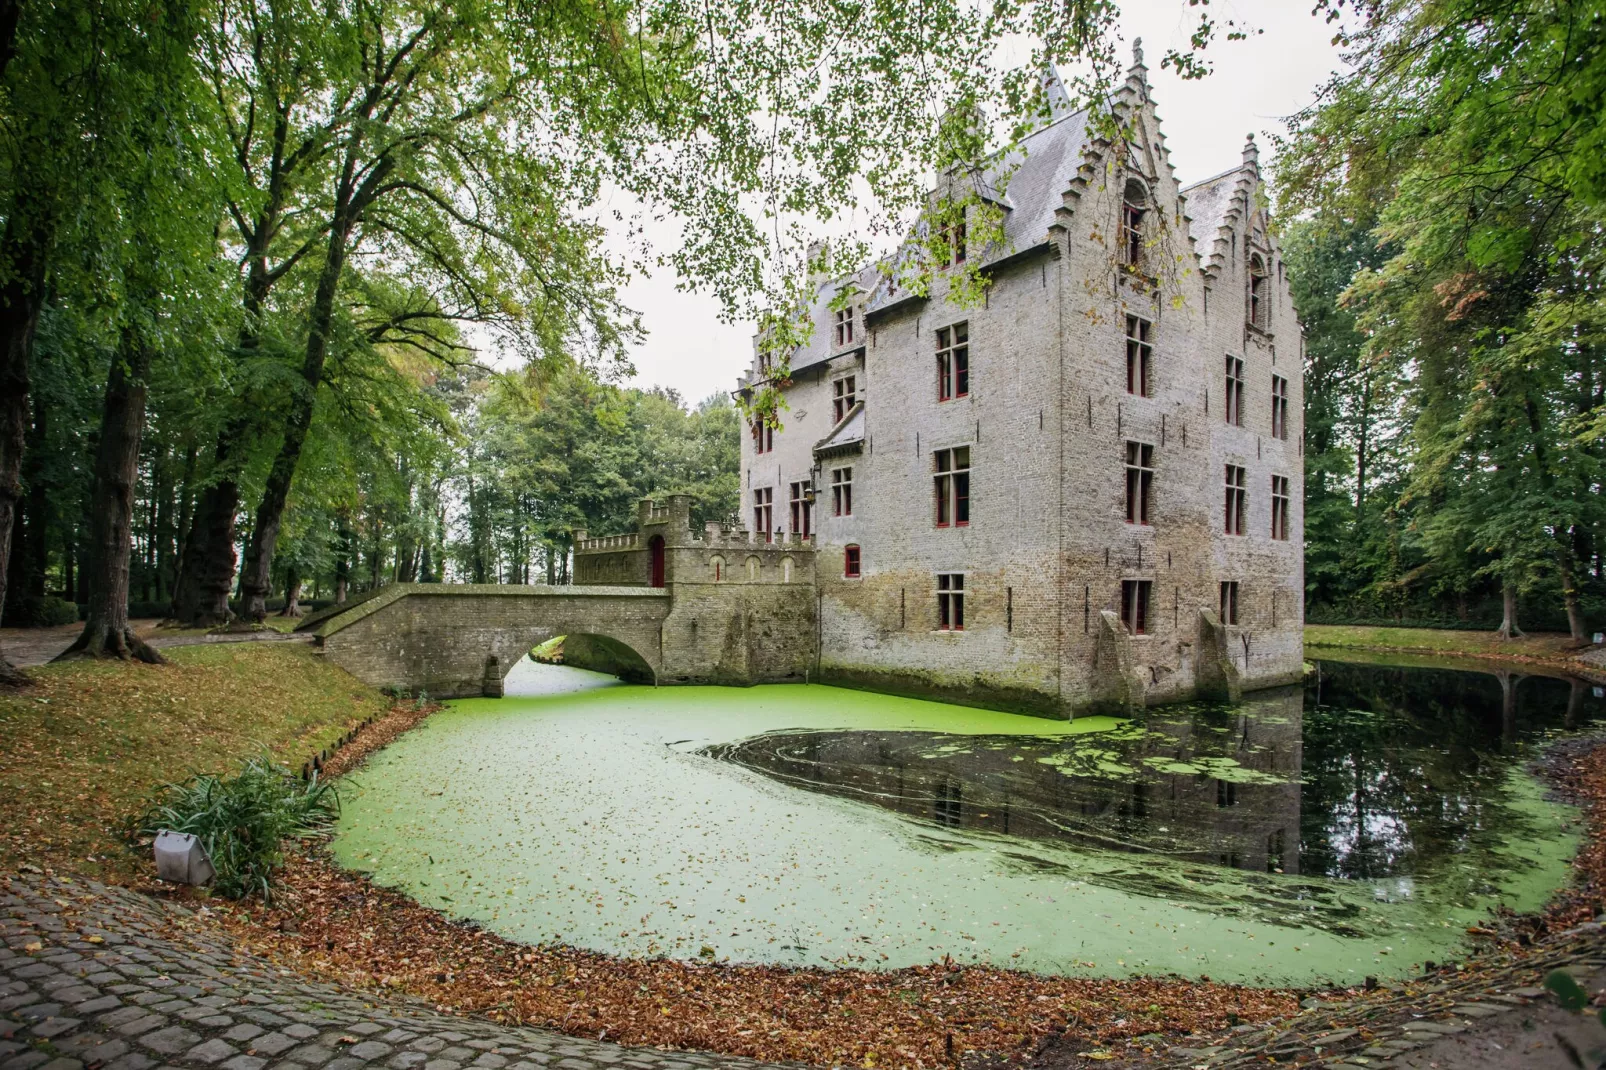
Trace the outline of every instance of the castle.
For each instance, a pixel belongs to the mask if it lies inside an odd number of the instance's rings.
[[[1302,673],[1302,338],[1278,244],[1269,227],[1253,139],[1236,169],[1184,188],[1172,173],[1140,51],[1113,101],[1127,136],[1110,140],[1050,77],[1051,116],[973,185],[1003,218],[1002,240],[974,241],[958,226],[950,257],[977,267],[986,283],[980,301],[958,301],[945,272],[920,296],[877,267],[815,280],[812,340],[791,355],[778,427],[758,422],[743,443],[741,474],[747,532],[694,535],[644,506],[641,532],[614,548],[579,533],[577,583],[667,582],[812,588],[812,605],[790,598],[785,643],[813,648],[793,657],[819,680],[1059,716],[1298,682]],[[748,396],[771,380],[756,343],[753,364],[737,388]]]

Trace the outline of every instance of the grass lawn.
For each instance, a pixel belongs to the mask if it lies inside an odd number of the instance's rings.
[[[1470,631],[1410,628],[1327,625],[1306,625],[1304,641],[1307,648],[1406,651],[1449,655],[1517,657],[1547,659],[1565,659],[1573,656],[1576,652],[1568,635],[1561,633],[1538,633],[1511,640],[1502,640],[1493,631]]]
[[[122,822],[159,785],[201,771],[224,771],[264,748],[294,768],[363,719],[387,709],[385,698],[299,644],[239,643],[169,648],[164,666],[79,661],[32,668],[34,684],[21,692],[0,691],[0,872],[12,871],[23,863],[68,869],[103,879],[118,880],[148,874],[146,860],[132,857],[119,835]]]

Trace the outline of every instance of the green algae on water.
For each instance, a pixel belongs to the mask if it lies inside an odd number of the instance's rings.
[[[1331,860],[1376,855],[1344,848],[1346,836],[1389,835],[1369,814],[1309,814],[1343,766],[1306,742],[1298,690],[1232,707],[1152,711],[1141,722],[1091,718],[1066,723],[817,686],[784,685],[746,689],[617,687],[576,669],[542,667],[533,681],[543,695],[458,702],[371,759],[356,790],[348,793],[335,851],[340,860],[439,908],[525,942],[561,942],[612,953],[765,962],[899,967],[943,958],[1072,974],[1209,973],[1214,979],[1294,983],[1405,975],[1423,958],[1445,959],[1494,903],[1532,908],[1562,881],[1574,843],[1570,810],[1552,805],[1518,763],[1493,763],[1481,787],[1486,814],[1513,827],[1512,838],[1458,833],[1460,848],[1433,854],[1395,834],[1412,856],[1337,880]],[[1307,856],[1322,863],[1318,872],[1297,872]],[[1303,766],[1314,760],[1317,784],[1306,785]]]

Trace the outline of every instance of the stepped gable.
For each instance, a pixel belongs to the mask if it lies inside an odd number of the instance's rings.
[[[1182,189],[1189,229],[1201,261],[1201,271],[1208,276],[1215,277],[1228,258],[1233,231],[1237,223],[1251,213],[1253,191],[1259,180],[1258,152],[1251,134],[1245,147],[1243,162],[1238,166]]]

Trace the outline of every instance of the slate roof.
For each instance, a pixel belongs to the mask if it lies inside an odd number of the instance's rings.
[[[858,402],[847,417],[829,434],[815,445],[814,452],[818,455],[850,452],[862,447],[865,423],[863,402]]]

